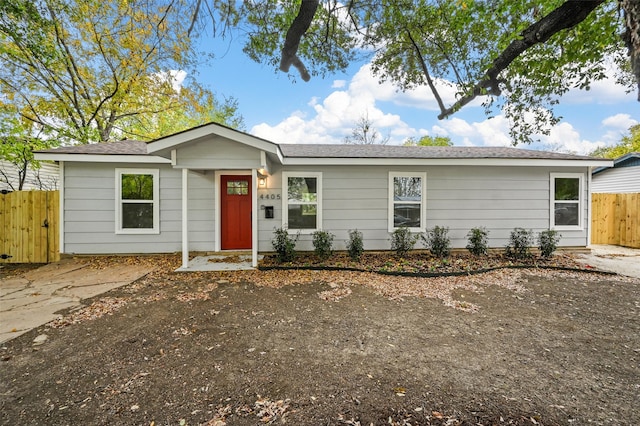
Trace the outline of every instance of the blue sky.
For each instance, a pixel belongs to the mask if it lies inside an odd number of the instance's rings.
[[[390,143],[399,144],[408,137],[419,137],[426,134],[447,136],[458,146],[504,146],[510,144],[508,123],[501,115],[488,119],[479,103],[467,106],[447,120],[437,120],[438,111],[432,96],[426,88],[408,93],[399,92],[389,83],[380,84],[370,71],[367,62],[353,63],[345,73],[316,77],[305,83],[296,76],[292,77],[269,66],[253,62],[243,54],[240,40],[222,43],[204,39],[202,48],[215,54],[215,58],[199,68],[196,78],[218,94],[237,98],[245,123],[245,131],[277,143],[342,143],[360,117],[366,113],[376,129],[384,136],[390,135]],[[522,148],[546,149],[586,154],[598,147],[617,143],[630,126],[640,122],[640,104],[636,100],[636,92],[626,94],[623,87],[616,86],[613,78],[593,84],[591,91],[571,91],[563,97],[556,112],[565,118],[540,143]]]

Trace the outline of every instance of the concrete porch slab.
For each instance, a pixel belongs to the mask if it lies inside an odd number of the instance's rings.
[[[187,268],[180,267],[175,272],[204,272],[227,271],[253,270],[255,269],[252,265],[252,256],[249,254],[225,254],[221,254],[198,256],[190,260]],[[263,255],[258,255],[258,260],[262,259]]]

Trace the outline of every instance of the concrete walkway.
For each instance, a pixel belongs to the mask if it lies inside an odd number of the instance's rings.
[[[224,254],[197,256],[190,260],[187,268],[180,267],[175,272],[201,272],[224,271],[231,271],[252,270],[257,269],[252,266],[252,258],[251,254],[222,253]],[[262,259],[263,255],[258,255],[258,260]]]
[[[591,245],[591,254],[580,254],[576,256],[578,261],[584,264],[606,271],[613,272],[623,275],[633,277],[640,278],[640,249],[636,249],[610,245]]]
[[[134,281],[151,272],[151,267],[143,265],[115,265],[106,270],[90,268],[79,259],[66,259],[28,272],[22,275],[0,279],[0,343],[10,340],[38,326],[43,325],[61,316],[55,313],[61,310],[82,305],[82,301]]]

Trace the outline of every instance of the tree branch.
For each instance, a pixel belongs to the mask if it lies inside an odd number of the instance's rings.
[[[632,71],[635,77],[638,88],[637,100],[640,101],[640,4],[638,1],[630,0],[620,0],[620,3],[624,11],[626,30],[622,37],[628,50]]]
[[[501,94],[498,75],[504,70],[519,56],[528,49],[536,44],[543,43],[562,30],[574,27],[581,22],[601,4],[606,0],[585,0],[581,1],[575,0],[568,0],[543,18],[531,25],[521,33],[521,38],[513,41],[494,60],[492,65],[485,73],[484,77],[471,89],[470,93],[464,96],[438,116],[439,120],[450,116],[477,97],[487,92],[494,95]]]
[[[201,0],[197,0],[195,7],[195,10],[192,16],[190,25],[187,31],[187,35],[190,36],[195,26],[199,13],[201,5]]]
[[[287,31],[284,46],[282,50],[280,66],[280,70],[287,73],[292,65],[299,70],[302,80],[310,81],[310,75],[303,63],[297,55],[297,53],[301,39],[309,28],[319,4],[319,0],[302,0],[298,14]]]
[[[419,47],[413,37],[409,29],[406,30],[407,35],[412,44],[416,54],[418,58],[422,69],[427,81],[427,83],[433,94],[440,108],[441,112],[444,112],[446,108],[445,107],[441,97],[434,84]]]

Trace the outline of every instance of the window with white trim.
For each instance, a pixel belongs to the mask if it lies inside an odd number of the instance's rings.
[[[318,172],[283,172],[283,204],[282,208],[283,226],[290,230],[299,230],[305,233],[309,233],[322,229],[322,173]]]
[[[577,230],[583,228],[583,174],[573,173],[551,173],[550,178],[550,195],[551,202],[550,219],[550,228],[561,230]]]
[[[426,173],[410,172],[389,172],[389,211],[388,215],[389,219],[388,225],[390,233],[402,226],[408,227],[411,231],[418,232],[424,232],[425,226],[426,178]]]
[[[116,169],[116,234],[146,234],[159,233],[159,169]]]

